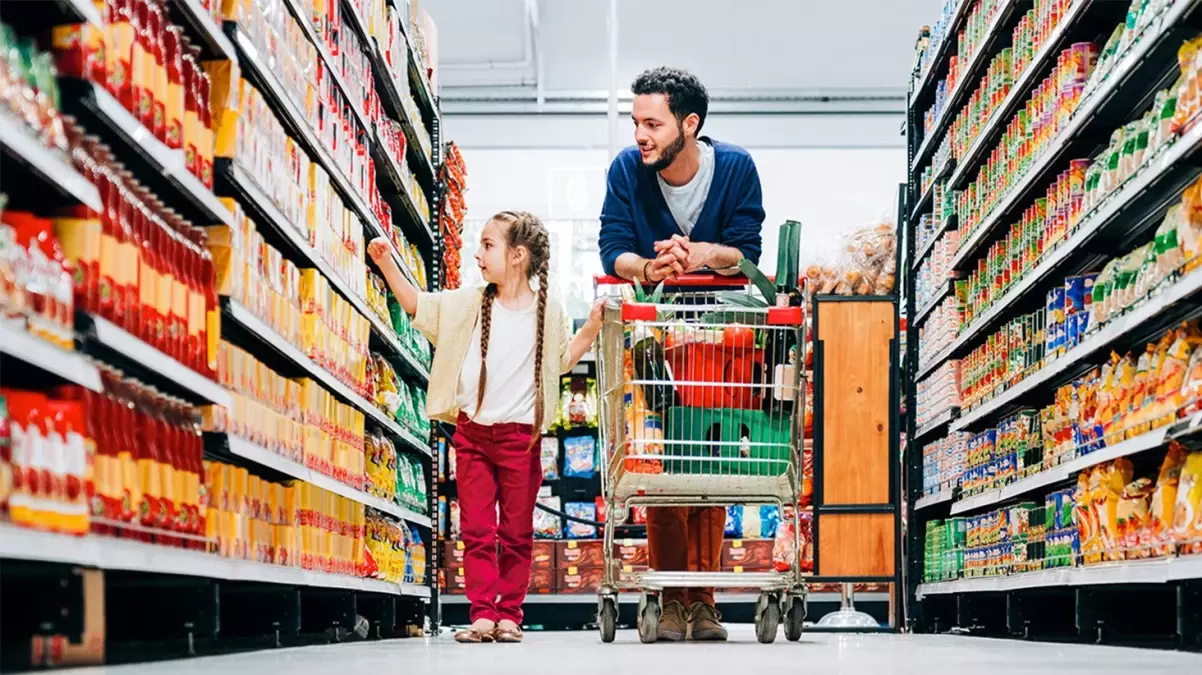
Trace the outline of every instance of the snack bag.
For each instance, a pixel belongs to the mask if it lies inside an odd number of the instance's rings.
[[[1116,522],[1118,537],[1118,558],[1137,559],[1148,557],[1146,547],[1149,542],[1142,541],[1146,534],[1146,529],[1150,521],[1151,499],[1155,487],[1149,478],[1138,478],[1124,487],[1116,511]]]
[[[774,505],[764,505],[760,507],[760,518],[761,522],[760,537],[766,539],[770,539],[775,538],[781,519],[779,506]]]
[[[1202,553],[1202,518],[1202,452],[1191,452],[1186,457],[1180,476],[1173,518],[1172,534],[1174,541],[1180,545],[1182,554]]]
[[[544,481],[553,481],[559,479],[558,459],[559,453],[559,446],[557,438],[548,438],[544,437],[540,445],[542,474]]]
[[[564,460],[563,477],[570,478],[592,479],[596,474],[596,442],[592,436],[577,436],[564,439]]]
[[[726,514],[724,530],[724,534],[725,538],[736,539],[741,539],[744,535],[743,521],[744,507],[741,505],[729,505],[726,509]]]
[[[1202,411],[1202,347],[1196,347],[1191,354],[1188,365],[1184,374],[1180,392],[1177,399],[1183,407],[1181,408],[1182,416],[1190,416]]]
[[[740,538],[754,539],[757,538],[763,538],[763,524],[761,518],[762,513],[760,505],[749,505],[743,508],[742,521],[742,534]]]
[[[537,508],[533,512],[534,532],[536,538],[545,539],[563,539],[563,527],[562,518]],[[547,494],[540,494],[536,501],[541,504],[557,511],[562,510],[560,497]],[[542,488],[539,493],[549,493],[549,488]]]
[[[1090,480],[1093,491],[1094,506],[1099,518],[1103,559],[1110,561],[1122,560],[1120,547],[1121,535],[1118,524],[1118,507],[1125,486],[1132,481],[1134,470],[1130,460],[1123,457],[1101,467],[1096,467]]]
[[[1161,557],[1169,555],[1173,552],[1173,515],[1176,504],[1182,470],[1184,466],[1186,455],[1184,448],[1176,442],[1172,442],[1161,466],[1154,491],[1151,498],[1150,515],[1143,538],[1143,543],[1148,557]]]
[[[589,502],[567,502],[565,506],[565,513],[570,516],[583,519],[597,521],[596,504]],[[567,539],[590,539],[597,537],[597,530],[595,526],[567,520]]]
[[[1077,525],[1081,550],[1085,564],[1092,564],[1100,561],[1100,526],[1092,498],[1093,486],[1093,471],[1083,471],[1078,477],[1076,488],[1074,492],[1074,519]]]
[[[790,570],[797,555],[795,535],[796,522],[793,517],[787,517],[782,520],[775,537],[773,551],[773,565],[775,570],[779,572],[786,572]]]

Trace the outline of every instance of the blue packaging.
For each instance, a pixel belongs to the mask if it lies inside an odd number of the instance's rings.
[[[1063,322],[1065,315],[1065,287],[1057,287],[1049,291],[1047,295],[1046,311],[1048,324]]]
[[[760,537],[766,539],[772,539],[776,537],[777,531],[781,520],[779,507],[775,505],[760,505],[761,530]]]
[[[1085,301],[1085,276],[1073,276],[1066,278],[1064,286],[1064,317],[1069,317],[1084,309]]]
[[[1077,323],[1077,332],[1080,339],[1083,340],[1087,334],[1088,328],[1090,324],[1089,320],[1090,318],[1090,311],[1084,311],[1077,314],[1075,318]]]
[[[566,515],[587,520],[596,521],[597,514],[595,502],[569,502],[564,505]],[[567,520],[566,536],[570,539],[592,539],[597,537],[597,530],[595,526]]]
[[[1065,324],[1065,350],[1070,350],[1080,344],[1081,337],[1079,317],[1087,313],[1083,311],[1067,317]]]
[[[564,453],[564,458],[562,475],[566,478],[592,479],[596,474],[596,442],[592,436],[574,436],[563,439]]]
[[[726,510],[726,516],[724,534],[726,538],[740,539],[744,537],[742,521],[743,521],[743,505],[729,505]]]
[[[1087,310],[1092,306],[1093,290],[1099,273],[1091,273],[1089,274],[1082,275],[1084,293],[1083,302],[1083,309]]]

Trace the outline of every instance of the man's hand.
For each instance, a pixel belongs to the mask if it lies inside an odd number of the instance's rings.
[[[675,235],[670,239],[655,243],[655,249],[661,257],[669,256],[674,257],[683,271],[680,273],[691,273],[709,266],[713,266],[714,253],[716,248],[714,244],[702,242],[691,242],[686,236]]]
[[[647,282],[658,283],[666,279],[676,277],[685,273],[684,265],[676,255],[670,252],[665,252],[660,254],[646,266],[645,278]]]

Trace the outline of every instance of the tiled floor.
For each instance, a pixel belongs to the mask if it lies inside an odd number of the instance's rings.
[[[521,675],[621,675],[650,672],[678,675],[705,672],[761,674],[774,673],[897,675],[1070,675],[1171,674],[1202,673],[1202,655],[1132,649],[1046,644],[947,636],[853,635],[808,634],[798,645],[780,640],[772,645],[759,645],[749,626],[733,626],[731,644],[640,645],[634,632],[621,632],[615,644],[603,645],[595,632],[561,633],[529,633],[523,645],[457,645],[447,636],[429,640],[403,640],[270,651],[142,665],[61,671],[89,675],[188,675],[206,673],[226,675],[281,673],[289,675],[403,675],[491,673]]]

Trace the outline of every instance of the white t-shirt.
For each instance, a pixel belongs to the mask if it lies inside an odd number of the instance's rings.
[[[496,299],[493,303],[487,361],[487,382],[481,410],[476,409],[481,359],[480,338],[480,321],[476,323],[461,372],[457,395],[459,409],[478,424],[489,425],[501,423],[534,424],[535,392],[534,364],[537,320],[537,298],[527,308],[517,311],[507,309]],[[556,366],[554,364],[544,364],[544,368]]]
[[[713,146],[698,139],[697,144],[700,151],[700,161],[698,171],[688,183],[680,186],[670,185],[657,173],[657,179],[666,203],[675,221],[683,234],[689,236],[700,216],[708,196],[714,175],[715,159]]]

